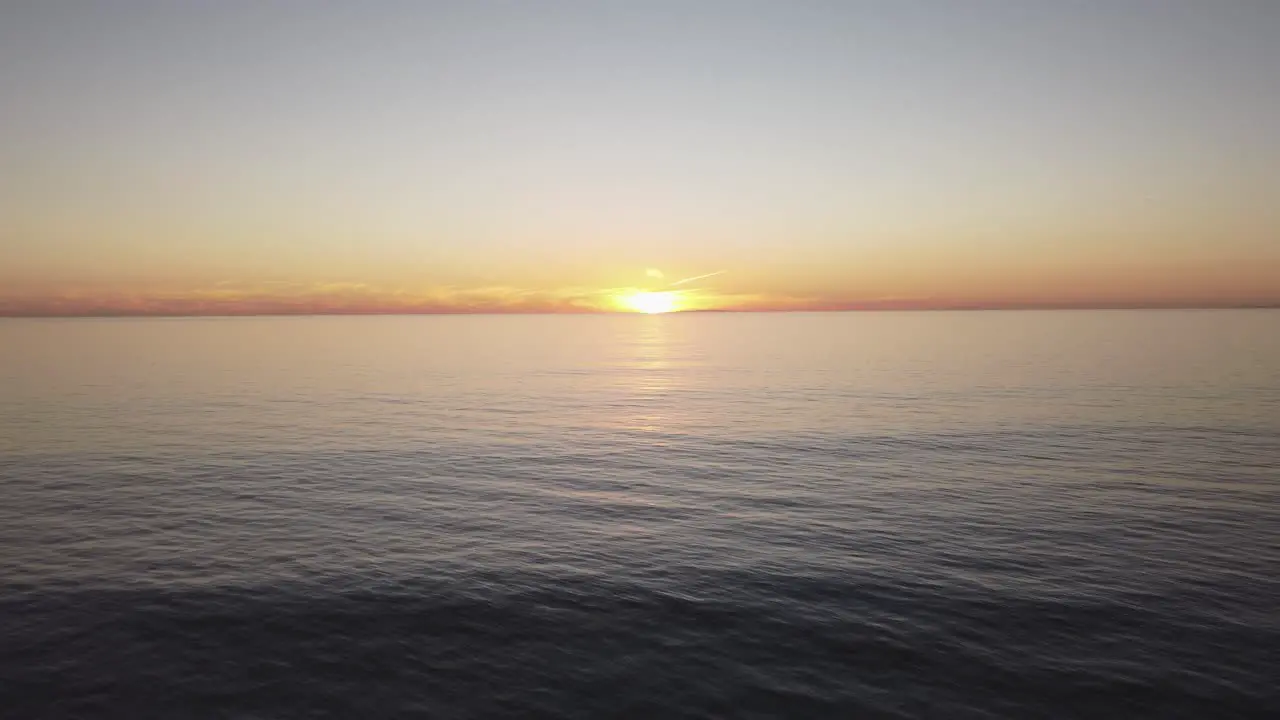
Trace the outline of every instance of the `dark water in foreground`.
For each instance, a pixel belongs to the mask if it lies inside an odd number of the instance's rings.
[[[1153,718],[1276,717],[1280,707],[1280,311],[617,316],[2,321],[0,330],[0,717],[710,717]]]

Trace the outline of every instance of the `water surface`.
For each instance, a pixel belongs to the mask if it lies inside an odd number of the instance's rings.
[[[1099,311],[1066,312],[12,320],[0,322],[0,702],[20,717],[603,717],[1263,717],[1280,711],[1274,679],[1280,675],[1280,311]]]

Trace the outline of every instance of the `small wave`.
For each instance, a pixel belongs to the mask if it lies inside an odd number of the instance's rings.
[[[199,590],[86,590],[61,592],[10,588],[0,596],[0,664],[6,675],[0,702],[15,717],[177,717],[200,711],[226,717],[523,716],[584,717],[643,715],[655,717],[1262,717],[1278,701],[1272,686],[1280,629],[1263,632],[1156,602],[1038,601],[977,595],[948,597],[933,588],[765,574],[714,577],[694,592],[593,578],[524,574],[384,582],[373,591],[367,578],[351,582],[345,593],[328,586]]]

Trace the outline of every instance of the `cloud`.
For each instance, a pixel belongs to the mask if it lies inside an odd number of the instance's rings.
[[[383,286],[353,281],[296,282],[271,280],[258,282],[219,282],[195,288],[131,290],[123,289],[90,291],[73,288],[47,294],[0,297],[0,315],[246,315],[269,314],[383,314],[406,313],[577,313],[608,309],[606,292],[584,288],[541,290],[504,286],[461,287],[449,286]]]
[[[501,285],[475,286],[384,286],[365,282],[338,279],[318,282],[267,280],[256,282],[221,281],[195,288],[141,289],[119,288],[111,290],[70,287],[41,293],[0,291],[0,316],[104,316],[362,314],[568,313],[610,312],[619,309],[616,298],[641,288],[564,287],[551,289],[535,289]],[[868,297],[735,293],[716,293],[703,288],[679,288],[681,308],[692,310],[741,312],[764,311],[822,311],[1025,307],[1081,307],[1079,302],[1021,302],[968,300],[935,296],[890,296]],[[1188,306],[1196,303],[1149,303],[1143,306]],[[683,283],[719,274],[713,273],[679,281]],[[1275,300],[1253,304],[1275,306]],[[1091,307],[1116,306],[1096,302]]]

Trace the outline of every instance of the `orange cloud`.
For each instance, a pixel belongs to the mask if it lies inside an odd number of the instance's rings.
[[[208,287],[181,290],[101,291],[74,290],[36,295],[0,297],[0,315],[23,316],[104,315],[206,315],[446,313],[569,313],[592,312],[608,309],[607,293],[577,288],[546,291],[497,286],[472,288],[442,287],[422,289],[403,287],[385,288],[359,282],[299,283],[276,281],[248,284],[223,281]]]
[[[644,290],[640,288],[605,288],[571,287],[544,290],[499,285],[476,287],[439,286],[431,287],[396,286],[390,287],[354,281],[301,282],[273,280],[252,283],[221,281],[191,289],[155,288],[133,290],[72,288],[57,291],[0,293],[0,316],[183,316],[326,314],[591,313],[627,310],[620,298]],[[898,296],[860,297],[832,293],[812,295],[777,293],[714,292],[708,289],[673,290],[679,294],[678,309],[689,311],[824,311],[922,309],[1100,307],[1275,306],[1276,302],[1250,302],[1174,301],[1126,302],[1121,300],[1084,302],[1076,298],[1021,299],[962,296]]]

